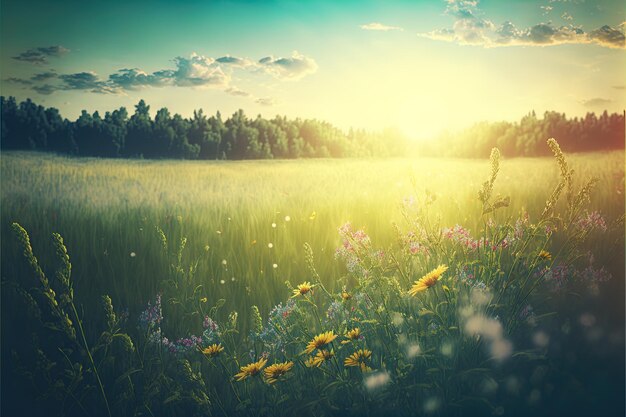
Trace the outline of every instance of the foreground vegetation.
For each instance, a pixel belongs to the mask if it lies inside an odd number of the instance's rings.
[[[581,344],[589,343],[596,329],[613,330],[585,309],[590,298],[600,297],[608,312],[619,312],[623,286],[623,154],[586,156],[567,163],[554,142],[557,164],[543,160],[501,161],[497,151],[492,152],[491,165],[469,161],[313,161],[300,167],[291,162],[212,164],[66,160],[50,156],[2,155],[2,259],[24,259],[14,263],[3,262],[3,379],[8,351],[15,352],[10,371],[27,377],[33,386],[16,386],[39,397],[34,409],[73,415],[201,415],[492,414],[522,415],[563,411],[565,398],[578,406],[577,400],[554,386],[570,383],[570,369],[549,353],[582,328]],[[599,343],[623,350],[623,333],[599,335]],[[611,396],[602,413],[618,415],[623,404]],[[618,289],[613,299],[605,294],[606,288]],[[598,183],[584,178],[595,173]]]

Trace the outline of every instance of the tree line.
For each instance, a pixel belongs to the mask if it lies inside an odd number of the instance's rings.
[[[207,117],[202,110],[194,111],[192,118],[184,118],[178,114],[172,115],[167,108],[160,108],[152,119],[149,106],[142,99],[135,107],[135,111],[131,116],[124,107],[105,114],[103,118],[98,111],[91,114],[84,110],[75,122],[64,119],[57,108],[45,108],[28,99],[18,104],[14,97],[1,97],[1,149],[6,150],[38,150],[84,156],[144,158],[213,159],[259,159],[282,158],[391,156],[404,154],[407,141],[398,131],[390,130],[376,133],[351,129],[346,133],[330,124],[316,120],[289,119],[279,116],[272,119],[248,118],[241,109],[224,121],[218,111],[214,116]]]
[[[267,120],[259,116],[250,118],[240,109],[225,121],[219,112],[209,118],[200,110],[194,111],[193,116],[188,119],[161,107],[152,119],[149,106],[141,99],[132,115],[123,107],[101,116],[98,111],[91,114],[84,110],[74,122],[64,119],[57,108],[45,108],[28,99],[18,104],[14,97],[0,97],[1,117],[1,149],[6,150],[37,150],[84,156],[142,158],[215,159],[255,159],[333,157],[381,157],[406,155],[409,144],[405,137],[396,130],[390,129],[380,132],[351,129],[345,132],[326,122],[308,119],[288,119],[282,115]],[[567,118],[565,114],[552,111],[547,112],[539,119],[533,110],[518,122],[482,122],[460,132],[447,132],[428,144],[419,144],[416,153],[422,155],[479,158],[487,157],[493,147],[498,147],[504,156],[544,156],[550,154],[545,142],[547,138],[555,137],[567,152],[582,152],[603,150],[624,149],[625,131],[625,114],[603,112],[599,117],[589,112],[585,117]]]
[[[457,133],[446,132],[422,152],[434,156],[453,156],[473,158],[483,158],[488,156],[492,147],[498,147],[502,154],[509,157],[526,156],[546,156],[551,154],[545,143],[548,138],[555,137],[566,152],[582,152],[624,149],[625,135],[625,115],[617,113],[610,114],[605,110],[599,117],[594,113],[588,113],[583,117],[567,118],[565,114],[553,111],[546,111],[542,118],[538,118],[534,110],[517,122],[482,122]]]

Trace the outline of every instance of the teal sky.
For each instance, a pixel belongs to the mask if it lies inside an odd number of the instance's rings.
[[[130,109],[143,97],[151,106],[153,115],[160,106],[187,116],[198,108],[227,115],[242,107],[251,117],[257,114],[324,119],[343,128],[360,127],[369,129],[398,128],[413,138],[428,138],[442,130],[460,128],[480,120],[516,120],[529,111],[557,110],[573,116],[592,111],[622,111],[626,106],[626,54],[624,40],[626,6],[622,0],[462,1],[208,1],[61,1],[3,0],[1,6],[1,95],[32,99],[38,103],[59,108],[65,117],[75,119],[82,109],[105,111],[124,106]]]

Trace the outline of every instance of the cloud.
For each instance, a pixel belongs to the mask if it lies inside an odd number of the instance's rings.
[[[137,68],[131,69],[120,69],[116,73],[109,75],[109,84],[128,90],[137,90],[148,86],[152,86],[156,87],[160,86],[171,85],[175,71],[171,71],[164,70],[149,74]]]
[[[255,101],[255,103],[265,106],[272,106],[276,104],[276,102],[274,99],[270,98],[257,98]]]
[[[259,60],[258,63],[265,71],[280,79],[295,80],[300,79],[309,74],[312,74],[316,72],[318,67],[316,62],[312,59],[294,51],[291,57],[287,58],[275,58],[271,56],[266,57]]]
[[[540,6],[540,10],[541,9],[543,10],[543,14],[546,15],[550,13],[553,9],[553,7],[551,6]]]
[[[83,72],[71,74],[64,74],[59,76],[59,78],[63,84],[57,89],[62,90],[87,90],[94,93],[109,94],[115,94],[120,92],[117,88],[100,79],[95,72]]]
[[[231,87],[225,90],[225,92],[229,94],[234,96],[249,97],[251,94],[245,91],[243,91],[239,89],[236,87]]]
[[[43,84],[45,85],[40,85],[32,87],[33,90],[38,93],[44,95],[49,95],[53,93],[59,89],[58,87],[48,84]]]
[[[222,71],[220,65],[214,65],[215,61],[214,59],[192,53],[190,58],[176,57],[175,61],[177,69],[173,74],[174,84],[178,86],[219,86],[226,87],[230,81],[230,76]]]
[[[488,19],[482,17],[477,1],[462,1],[449,0],[445,12],[455,20],[451,28],[444,28],[417,35],[429,39],[458,43],[462,45],[477,45],[485,47],[510,46],[542,46],[566,44],[594,44],[611,48],[625,48],[624,24],[615,28],[605,25],[600,28],[587,33],[581,28],[572,24],[565,26],[554,26],[551,22],[545,23],[539,23],[527,28],[517,28],[511,21],[506,21],[498,26]],[[571,20],[571,15],[564,13],[562,17],[566,20]]]
[[[219,89],[233,96],[248,97],[263,105],[274,105],[273,99],[256,99],[252,94],[230,85],[232,75],[235,71],[268,74],[280,79],[297,80],[318,70],[315,60],[294,51],[290,58],[265,57],[257,62],[247,58],[241,58],[228,55],[216,59],[193,53],[188,57],[174,57],[175,69],[164,69],[149,73],[138,68],[122,68],[102,79],[93,70],[60,75],[53,71],[42,72],[32,76],[30,80],[15,78],[6,79],[5,81],[27,85],[37,84],[31,88],[41,94],[51,94],[56,91],[79,90],[105,94],[122,94],[126,91],[134,91],[152,87],[190,87],[199,88],[210,87]],[[58,84],[42,83],[53,79],[58,80]]]
[[[564,12],[561,16],[562,19],[567,21],[571,21],[573,20],[573,16],[569,13],[568,12]]]
[[[614,102],[613,101],[609,99],[599,98],[594,98],[582,101],[582,105],[588,108],[593,109],[605,109],[607,105],[608,105]]]
[[[15,77],[11,77],[6,79],[5,80],[5,81],[13,84],[27,85],[31,85],[32,83],[32,81]]]
[[[390,26],[377,22],[373,22],[371,23],[365,24],[360,26],[360,28],[364,30],[379,31],[392,31],[396,30],[399,31],[403,31],[404,29],[400,27],[394,26]]]
[[[53,46],[33,48],[19,54],[19,55],[12,57],[13,59],[40,65],[47,64],[49,57],[59,57],[71,51],[65,47],[58,45],[60,46]]]
[[[622,90],[626,89],[626,86],[622,85],[617,85],[612,87],[615,89]]]
[[[29,79],[37,82],[41,81],[45,81],[57,77],[57,73],[53,71],[46,71],[48,72],[44,72],[36,74]]]
[[[216,59],[215,61],[218,63],[236,67],[245,68],[253,67],[256,65],[253,61],[246,58],[239,58],[228,55]]]
[[[624,26],[622,23],[621,28],[613,28],[607,25],[602,26],[602,27],[590,32],[588,36],[592,41],[600,45],[605,46],[612,48],[624,48],[626,45],[626,38],[624,32]]]

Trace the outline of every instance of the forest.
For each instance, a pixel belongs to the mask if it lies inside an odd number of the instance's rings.
[[[140,100],[131,116],[125,106],[101,116],[97,110],[92,114],[84,110],[74,122],[64,118],[55,107],[46,108],[28,99],[18,104],[14,97],[1,97],[1,149],[6,150],[35,150],[82,156],[117,158],[182,159],[214,160],[323,158],[403,156],[409,152],[424,156],[442,156],[479,158],[489,154],[491,148],[498,147],[504,156],[546,156],[548,151],[543,145],[547,137],[557,137],[567,152],[581,152],[624,149],[624,114],[603,112],[599,117],[590,112],[583,118],[567,118],[565,114],[556,112],[545,112],[541,119],[532,111],[518,122],[481,122],[459,132],[446,132],[431,142],[412,142],[396,129],[387,129],[381,132],[370,132],[360,129],[350,129],[347,133],[329,123],[312,119],[288,119],[281,115],[268,120],[260,116],[251,119],[241,109],[224,121],[220,113],[207,117],[201,109],[194,111],[192,118],[185,118],[161,107],[152,118],[149,105]]]

